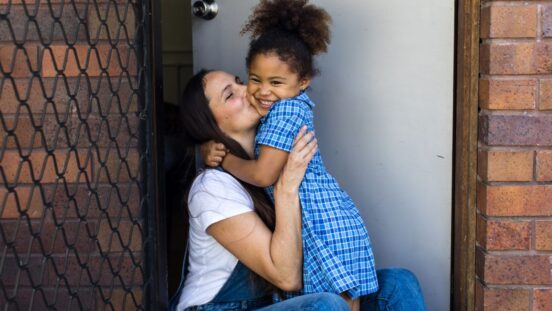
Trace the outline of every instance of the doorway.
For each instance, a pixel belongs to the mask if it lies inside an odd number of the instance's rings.
[[[408,5],[401,1],[368,1],[360,5],[352,0],[338,3],[320,0],[312,2],[325,7],[334,18],[333,42],[329,52],[320,59],[321,75],[314,80],[312,96],[317,104],[316,121],[317,132],[326,164],[359,206],[372,236],[378,266],[404,266],[414,271],[421,280],[430,310],[445,310],[450,306],[452,174],[454,43],[455,2],[451,0],[437,5],[430,1],[421,1]],[[238,37],[239,29],[256,0],[240,1],[239,8],[228,6],[228,1],[219,0],[220,15],[211,22],[192,18],[191,23],[198,35],[193,38],[194,51],[201,51],[193,56],[195,67],[221,68],[245,77],[243,59],[247,45],[247,38]],[[196,38],[210,38],[208,44]],[[226,51],[223,53],[209,53],[209,50]],[[337,94],[346,94],[347,100]]]

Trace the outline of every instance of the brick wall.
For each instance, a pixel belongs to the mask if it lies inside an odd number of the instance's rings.
[[[476,310],[552,310],[552,93],[552,1],[482,1],[481,20],[479,103],[480,110],[477,203],[478,208],[477,225],[476,276]]]
[[[140,1],[36,0],[0,0],[0,258],[0,306],[10,305],[8,309],[43,310],[52,307],[63,309],[94,309],[137,310],[142,304],[142,286],[143,282],[141,205],[139,138],[139,71],[137,50],[133,48],[137,32],[135,13]]]

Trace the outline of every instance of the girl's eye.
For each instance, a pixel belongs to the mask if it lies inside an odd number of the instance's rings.
[[[277,86],[282,84],[282,82],[278,81],[273,81],[270,83],[274,86]]]
[[[249,80],[255,83],[259,83],[260,82],[259,79],[251,77],[250,76]]]

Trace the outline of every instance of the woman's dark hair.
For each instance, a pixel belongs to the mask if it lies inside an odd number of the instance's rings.
[[[213,140],[223,143],[229,150],[232,154],[245,159],[250,159],[247,153],[239,143],[225,134],[217,124],[213,114],[209,107],[209,103],[204,91],[205,87],[205,76],[212,71],[206,70],[202,70],[195,74],[190,80],[186,86],[181,99],[180,105],[180,109],[182,124],[188,137],[194,142],[198,144]],[[267,197],[263,189],[244,182],[240,181],[251,197],[258,215],[272,232],[275,226],[275,214],[273,206]]]
[[[252,39],[246,60],[247,68],[250,68],[251,63],[256,55],[261,54],[276,53],[283,62],[287,63],[292,71],[298,74],[299,78],[314,77],[318,72],[314,65],[313,56],[326,52],[331,36],[330,30],[331,16],[323,9],[307,2],[309,0],[261,0],[259,4],[255,7],[247,22],[243,27],[241,33],[249,33]]]

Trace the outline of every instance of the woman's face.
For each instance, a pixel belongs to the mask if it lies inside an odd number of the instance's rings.
[[[255,129],[261,117],[253,106],[249,102],[246,97],[246,88],[237,77],[221,71],[209,72],[205,77],[205,94],[209,102],[209,106],[219,127],[228,135],[240,134],[245,131],[249,131]]]

